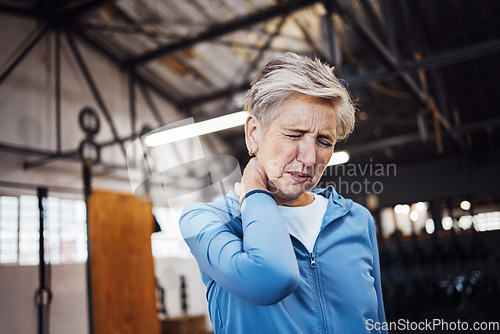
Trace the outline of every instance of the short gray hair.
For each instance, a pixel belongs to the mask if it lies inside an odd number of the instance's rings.
[[[337,113],[337,140],[345,139],[353,130],[355,122],[355,107],[346,88],[342,85],[334,74],[334,68],[318,59],[313,59],[293,53],[288,54],[272,59],[262,68],[253,81],[250,88],[242,102],[245,110],[255,115],[265,130],[282,111],[283,102],[294,95],[299,93],[311,96],[322,98],[331,102],[334,109]]]

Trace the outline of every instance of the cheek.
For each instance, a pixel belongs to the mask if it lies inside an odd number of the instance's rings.
[[[317,174],[322,174],[329,162],[332,155],[332,152],[328,151],[324,152],[322,152],[318,153],[317,164],[316,163]]]
[[[283,164],[287,165],[293,162],[297,157],[299,150],[299,143],[297,142],[289,141],[285,143],[285,144],[281,146],[279,150],[275,152],[277,157],[279,157]]]
[[[280,143],[280,145],[275,145],[272,150],[266,151],[266,172],[270,176],[272,175],[278,177],[283,174],[283,171],[287,169],[285,168],[294,161],[296,157],[296,147],[291,143]]]
[[[271,159],[267,161],[264,168],[267,175],[269,179],[280,177],[283,172],[283,167],[278,160],[271,158]]]

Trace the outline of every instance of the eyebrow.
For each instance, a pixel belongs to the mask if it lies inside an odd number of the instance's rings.
[[[299,128],[283,127],[284,129],[285,130],[293,132],[306,133],[309,131],[307,130],[301,129]],[[327,134],[320,134],[319,133],[318,138],[323,138],[331,140],[335,140],[334,139],[336,136],[336,134],[331,135]]]
[[[318,138],[322,138],[334,141],[335,136],[327,135],[320,134],[319,133]]]

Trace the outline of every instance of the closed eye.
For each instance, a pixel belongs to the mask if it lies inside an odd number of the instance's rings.
[[[323,135],[319,135],[317,138],[318,143],[322,146],[325,147],[332,147],[334,144],[334,142],[330,136]]]
[[[318,141],[321,146],[326,147],[330,147],[334,145],[327,141],[320,141],[322,140]]]

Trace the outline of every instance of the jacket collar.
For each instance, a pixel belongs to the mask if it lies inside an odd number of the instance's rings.
[[[352,205],[352,200],[344,198],[336,192],[332,185],[325,188],[319,188],[311,190],[312,193],[321,195],[329,199],[326,212],[322,224],[322,228],[332,222],[348,213]],[[226,212],[230,213],[230,218],[227,223],[229,228],[238,236],[242,239],[243,233],[241,223],[241,213],[239,205],[239,199],[233,191],[230,191],[219,205],[222,205],[221,209],[225,207]]]
[[[311,190],[311,192],[316,194],[321,195],[329,199],[329,201],[322,225],[325,225],[343,216],[348,213],[352,205],[352,200],[346,199],[337,193],[331,185],[326,188],[320,188]]]

